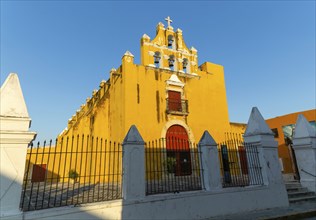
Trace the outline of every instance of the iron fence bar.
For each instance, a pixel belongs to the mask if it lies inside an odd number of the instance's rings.
[[[158,160],[160,160],[160,163],[157,163],[157,168],[160,170],[161,174],[160,174],[161,176],[164,175],[164,169],[162,164],[163,162],[163,157],[162,153],[163,149],[161,141],[161,139],[157,139],[156,142],[157,140],[157,148],[159,148],[155,151],[157,151],[156,155],[157,153]],[[166,181],[164,181],[163,185],[166,187]],[[160,192],[163,190],[159,189],[159,193]]]
[[[122,156],[122,142],[120,145],[120,150],[119,155],[120,155],[119,159],[120,163],[119,171],[120,179],[121,180],[120,183],[120,199],[122,196],[122,185],[123,181],[122,170],[123,163]]]
[[[39,190],[41,183],[39,182],[38,181],[36,194],[35,205],[35,209],[37,209],[38,202]],[[46,144],[46,141],[44,141],[44,147],[43,145],[41,156],[42,156],[41,160],[40,167],[43,168],[42,166],[43,164],[44,152]],[[39,146],[38,147],[39,149]]]
[[[114,172],[115,174],[115,166],[116,165],[112,164],[113,169],[111,174],[112,178],[112,185],[111,183],[112,189],[112,200],[114,197],[114,189],[115,177]],[[113,147],[112,153],[113,151],[114,153],[113,157],[114,157],[113,161],[115,161],[116,157],[116,151],[115,153],[116,147],[116,142],[114,142]]]
[[[70,161],[68,175],[68,183],[67,187],[66,200],[66,205],[68,205],[68,195],[69,189],[70,175],[69,177],[70,172],[72,165],[71,167],[72,162],[72,158],[73,146],[74,135],[72,135],[71,140],[71,144],[70,157]],[[66,168],[66,163],[64,165]],[[67,155],[68,152],[65,154]],[[68,149],[66,150],[68,151]]]
[[[61,159],[62,155],[63,143],[64,138],[61,138],[60,151],[59,156],[60,154],[59,159],[57,174],[57,177],[55,191],[54,203],[54,207],[56,206],[57,194],[58,187],[58,183],[60,179],[60,174],[59,176],[60,171]]]
[[[99,177],[98,192],[98,199],[96,200],[100,201],[100,192],[101,178],[102,174],[101,176],[101,171],[102,157],[103,153],[102,148],[103,144],[103,140],[101,137],[100,142],[100,155],[99,170]]]
[[[44,187],[42,197],[42,206],[41,204],[42,208],[44,205],[46,185],[47,181],[48,174],[47,172],[45,176]],[[47,157],[47,170],[49,170],[49,165],[50,155],[52,143],[52,140],[50,140],[49,147],[49,151]],[[45,148],[45,144],[44,143],[43,151],[44,153]],[[42,160],[43,162],[43,157]],[[44,158],[44,155],[43,156]]]
[[[33,182],[31,179],[31,186],[30,197],[28,205],[28,209],[30,209],[31,200],[33,191]],[[39,142],[38,142],[36,151],[36,155],[34,164],[36,165],[38,153],[39,146]],[[32,170],[34,170],[34,166],[33,164]],[[32,174],[33,176],[33,171]]]
[[[147,169],[148,163],[147,164],[148,159],[147,161],[148,156],[147,145],[146,141],[144,145],[145,151],[144,149],[145,155],[145,179],[148,180],[149,179],[148,174],[148,167]],[[146,193],[147,195],[148,189],[148,185],[149,185],[148,181],[145,182]]]
[[[48,201],[48,206],[50,206],[50,202],[52,191],[52,185],[54,177],[53,178],[54,173],[55,163],[56,153],[58,141],[57,140],[59,139],[55,139],[55,147],[54,158],[52,168],[52,174],[50,187]]]
[[[154,191],[156,190],[155,181],[155,173],[153,172],[154,170],[154,164],[153,162],[154,158],[153,147],[151,142],[149,140],[148,145],[149,149],[151,149],[151,158],[150,162],[151,168],[151,179],[152,177],[151,183],[153,183],[153,187],[151,187],[151,190]]]
[[[83,201],[85,200],[86,190],[85,191],[86,187],[86,174],[88,162],[88,150],[90,138],[89,134],[87,137],[85,148],[86,150],[86,154],[85,152],[86,159],[84,165],[85,167],[84,172],[84,176],[83,180],[84,178],[83,184],[84,182],[83,191]]]
[[[31,172],[29,172],[31,160],[33,146],[33,142],[29,145],[30,149],[29,160],[28,159],[27,172],[25,176],[24,174],[25,179],[24,184],[24,188],[22,202],[20,209],[21,207],[22,211],[24,207],[24,203],[26,195],[26,190],[28,183],[28,174]]]
[[[75,167],[74,169],[77,173],[77,164],[78,156],[79,140],[79,135],[77,135],[76,138],[76,148],[75,159],[76,157],[75,162]],[[73,184],[72,193],[71,205],[72,204],[74,204],[75,190],[75,184]],[[79,184],[77,195],[79,195],[79,190],[80,186]],[[77,174],[79,175],[75,178],[78,178],[80,174]]]
[[[151,160],[152,168],[153,180],[150,182],[153,182],[153,187],[154,185],[153,191],[158,191],[159,189],[159,184],[157,180],[158,177],[159,179],[157,166],[156,161],[157,163],[157,154],[155,154],[155,150],[156,151],[158,147],[159,146],[155,145],[155,142],[153,141],[149,141],[150,145],[149,145],[151,149],[151,156],[152,154]]]
[[[84,135],[82,135],[81,141],[81,145],[80,160],[79,178],[79,186],[81,186],[82,176],[82,172],[83,160],[84,154],[83,156],[84,146]],[[76,204],[80,203],[79,202],[80,188],[82,187],[78,187],[77,201]]]
[[[103,189],[102,194],[102,198],[103,200],[105,196],[105,192],[104,188],[105,190],[106,175],[106,171],[107,159],[106,161],[107,157],[107,152],[106,154],[107,150],[106,152],[107,146],[107,141],[105,138],[104,145],[105,150],[104,155],[104,174]]]
[[[170,191],[170,187],[172,187],[172,184],[169,183],[173,183],[171,181],[171,175],[173,175],[173,172],[169,173],[168,168],[166,165],[164,168],[163,166],[163,171],[165,172],[167,177],[166,178],[165,185],[165,189],[169,189],[167,190]],[[163,158],[164,156],[164,160],[165,158],[168,163],[167,146],[167,140],[168,142],[167,138],[162,138],[163,150],[161,152]]]
[[[94,173],[93,184],[94,182],[93,186],[94,185],[93,189],[92,193],[93,191],[93,197],[92,201],[96,200],[95,199],[95,194],[96,178],[96,174],[97,160],[98,144],[98,137],[96,138],[95,149],[94,164]]]
[[[259,175],[258,174],[259,184],[263,185],[261,184],[263,184],[263,179],[261,170],[262,168],[260,163],[259,156],[258,146],[256,145],[255,144],[256,148],[255,146],[256,154],[256,158],[258,166],[258,171],[257,171]]]
[[[253,164],[257,162],[256,159],[255,154],[253,153],[255,153],[254,149],[252,145],[249,145],[249,150],[251,163]],[[258,180],[257,179],[257,169],[256,171],[255,167],[252,166],[252,173],[254,173],[254,175],[252,175],[253,179],[253,184],[256,184]]]
[[[153,142],[149,141],[149,146],[151,150],[151,166],[152,164],[151,168],[153,169],[151,169],[153,176],[153,180],[151,181],[155,184],[152,185],[154,186],[153,191],[157,191],[156,178],[156,174],[154,169],[155,167],[154,159],[155,157],[154,149],[155,151],[154,147]]]
[[[65,159],[63,165],[64,163],[64,167],[63,171],[64,169],[62,176],[63,174],[62,181],[61,195],[60,198],[60,205],[58,206],[62,206],[64,191],[65,176],[66,168],[67,155],[69,142],[69,137],[67,137],[66,140],[66,148],[64,154],[65,152]]]
[[[91,136],[91,143],[90,141],[91,145],[90,143],[91,148],[90,153],[90,158],[89,169],[90,167],[89,171],[90,170],[88,178],[89,182],[88,191],[88,204],[90,200],[90,199],[91,179],[92,163],[93,146],[94,140],[94,136]]]
[[[149,149],[151,148],[148,147],[149,143],[147,141],[145,144],[146,149],[145,147],[146,157],[146,172],[145,172],[147,176],[147,180],[151,180],[150,172],[148,172],[152,169],[150,168],[151,164],[147,162],[152,160],[150,160],[151,156],[151,153]],[[149,188],[150,184],[149,181],[147,181],[147,191],[152,190]]]
[[[109,163],[108,181],[109,186],[108,187],[107,191],[109,191],[110,188],[111,190],[111,196],[109,192],[108,195],[109,193],[109,198],[113,199],[113,189],[112,191],[113,183],[112,185],[113,181],[113,175],[112,177],[113,167],[111,163]],[[112,156],[113,159],[113,155],[110,153],[113,152],[114,142],[109,141],[111,142],[110,143],[109,147],[110,149],[109,153],[109,157],[110,161]]]
[[[117,181],[116,185],[117,187],[116,191],[117,193],[116,197],[121,197],[119,196],[120,194],[121,188],[119,184],[120,183],[122,182],[122,179],[119,173],[121,173],[118,171],[122,170],[120,168],[120,160],[121,156],[120,152],[121,148],[121,144],[119,143],[118,142],[117,151],[117,157],[118,155],[117,164],[117,169],[116,173]]]
[[[111,183],[112,189],[112,200],[114,197],[114,191],[113,193],[114,189],[114,185],[115,177],[114,179],[115,175],[114,177],[115,169],[115,167],[112,163],[112,167],[113,169],[111,174],[112,178],[112,185]],[[114,156],[113,156],[114,158],[113,159],[115,162],[115,151],[116,143],[114,140],[113,145],[112,153],[113,152],[114,152]]]
[[[258,162],[256,155],[257,157],[257,150],[255,146],[254,145],[250,145],[250,148],[252,152],[252,160],[256,163],[254,164],[258,164],[259,160]],[[258,169],[255,167],[253,167],[253,168],[255,175],[255,184],[258,184],[259,180],[258,182],[259,179],[258,176]]]
[[[188,140],[186,143],[184,143],[183,139],[178,138],[176,141],[177,141],[177,143],[179,151],[179,156],[180,172],[180,178],[178,180],[179,188],[178,193],[179,191],[183,191],[185,190],[185,186],[186,182],[185,179],[186,179],[184,175],[186,175],[186,173],[184,169],[182,169],[184,164],[184,159],[181,157],[185,155],[184,154],[186,146],[184,144],[187,144]],[[184,149],[181,149],[182,148]]]
[[[108,172],[107,177],[108,181],[107,192],[109,191],[110,185],[110,169],[111,171],[110,167],[111,169],[110,165],[110,161],[111,157],[110,159],[111,144],[113,142],[109,141],[109,145],[107,146],[109,146],[108,159]],[[107,193],[107,199],[109,199],[109,193]]]

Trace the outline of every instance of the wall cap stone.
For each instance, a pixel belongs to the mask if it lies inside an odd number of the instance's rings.
[[[217,146],[217,144],[213,138],[207,130],[205,130],[199,142],[199,146]]]
[[[310,124],[305,117],[301,114],[299,114],[296,123],[294,135],[294,138],[301,138],[312,137],[316,137],[316,131]]]
[[[145,143],[138,130],[136,126],[134,125],[132,125],[129,130],[125,138],[124,137],[123,145],[128,144],[140,145],[144,145]]]
[[[0,108],[0,115],[3,116],[19,117],[24,118],[29,118],[29,116],[26,105],[23,95],[18,76],[16,73],[10,73],[1,87],[0,92],[1,105]]]
[[[253,107],[247,124],[247,128],[244,135],[246,138],[246,136],[263,135],[273,135],[273,133],[265,121],[263,117],[259,111],[257,107]]]

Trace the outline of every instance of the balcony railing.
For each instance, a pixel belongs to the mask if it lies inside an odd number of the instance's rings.
[[[188,110],[188,100],[183,100],[168,99],[168,98],[166,99],[167,103],[167,108],[166,110],[168,114],[172,114],[187,115],[189,113]]]

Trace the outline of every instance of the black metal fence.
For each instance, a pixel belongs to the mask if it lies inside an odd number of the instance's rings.
[[[146,164],[146,195],[165,193],[178,193],[182,191],[202,190],[201,175],[200,156],[198,150],[197,145],[186,140],[171,138],[173,139],[160,139],[155,141],[147,142],[145,146]]]
[[[258,146],[251,144],[243,142],[241,135],[230,134],[226,136],[226,140],[225,142],[218,144],[220,164],[221,168],[222,179],[222,183],[223,187],[242,187],[252,185],[263,185],[263,180],[262,176],[260,163],[259,158]]]
[[[36,146],[30,145],[28,149],[26,161],[26,169],[24,179],[20,206],[21,210],[25,211],[72,205],[102,201],[113,200],[122,198],[122,149],[119,143],[108,141],[101,138],[97,138],[81,135],[56,140],[54,147],[51,140],[47,147],[45,141],[42,147],[39,142]]]

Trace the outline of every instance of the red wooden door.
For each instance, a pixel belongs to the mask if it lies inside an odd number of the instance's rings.
[[[45,181],[46,171],[46,164],[34,164],[33,166],[32,177],[31,182],[43,182]]]
[[[172,91],[168,91],[168,110],[171,111],[177,111],[181,112],[182,111],[181,100],[181,94],[180,92]]]
[[[167,131],[166,135],[166,139],[167,157],[172,158],[174,158],[176,162],[175,167],[175,175],[178,176],[187,175],[191,175],[192,171],[191,170],[191,159],[190,154],[189,141],[188,136],[186,131],[182,126],[178,125],[172,125]]]
[[[238,149],[240,161],[241,166],[242,174],[248,174],[248,170],[247,157],[245,148],[242,146],[238,146]]]

